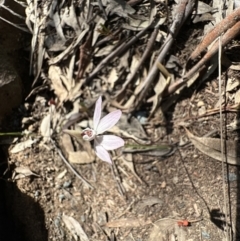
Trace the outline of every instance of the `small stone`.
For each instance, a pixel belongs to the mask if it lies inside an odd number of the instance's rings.
[[[198,108],[199,107],[205,106],[205,103],[203,101],[199,101],[197,104]]]
[[[203,106],[198,110],[198,115],[200,116],[206,114],[206,108],[207,107]]]
[[[166,182],[164,180],[161,184],[161,188],[165,188],[166,186]]]
[[[64,188],[69,188],[71,186],[72,182],[70,179],[69,181],[65,181],[63,185]]]
[[[178,177],[176,176],[174,177],[173,178],[173,183],[176,184],[178,183]]]

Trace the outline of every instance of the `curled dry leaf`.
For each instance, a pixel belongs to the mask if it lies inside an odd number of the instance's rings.
[[[71,233],[75,240],[78,241],[80,237],[80,239],[82,241],[89,241],[89,239],[81,226],[77,220],[72,217],[68,216],[64,214],[63,213],[62,219],[64,223],[68,229]]]
[[[204,137],[197,137],[195,136],[185,128],[187,134],[190,140],[195,147],[200,151],[206,155],[216,160],[221,161],[222,161],[221,146],[221,139]],[[228,140],[224,140],[224,148],[223,153],[225,156],[226,162],[229,164],[236,165],[240,165],[240,155],[239,157],[238,151],[239,145],[237,141]]]
[[[12,179],[15,180],[27,177],[28,176],[29,176],[33,175],[38,177],[40,176],[31,171],[29,167],[21,166],[20,167],[16,167],[13,173],[13,175]]]
[[[24,141],[15,145],[10,152],[13,154],[20,152],[26,149],[27,148],[31,147],[33,143],[34,144],[36,141],[37,143],[37,139],[34,140],[30,139],[25,141]]]
[[[51,128],[51,115],[50,113],[46,115],[43,119],[40,126],[40,132],[42,136],[44,139],[44,141],[47,141],[51,136],[52,131]]]

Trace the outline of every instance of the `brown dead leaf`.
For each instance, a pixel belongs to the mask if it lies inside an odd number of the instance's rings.
[[[107,223],[106,226],[112,228],[122,227],[126,228],[139,227],[147,225],[153,223],[149,220],[145,220],[145,218],[124,218],[122,219],[114,220]]]
[[[69,130],[64,130],[64,133],[67,133],[62,135],[62,144],[64,148],[67,153],[69,161],[72,163],[84,164],[93,162],[95,160],[95,156],[92,148],[90,142],[82,140],[81,131]],[[81,146],[81,150],[77,151],[74,151],[74,150],[71,139],[70,139],[69,135],[75,138]]]
[[[200,151],[206,155],[216,160],[221,161],[222,161],[221,146],[221,139],[204,137],[197,137],[195,136],[185,128],[187,134],[190,140],[195,147]],[[228,140],[224,140],[224,146],[225,144],[224,150],[223,152],[226,157],[226,160],[228,164],[236,165],[240,165],[240,158],[238,155],[239,143],[236,141]]]
[[[69,162],[77,164],[84,164],[93,162],[95,159],[93,155],[89,155],[89,153],[85,151],[79,151],[75,152],[68,152],[68,158]]]

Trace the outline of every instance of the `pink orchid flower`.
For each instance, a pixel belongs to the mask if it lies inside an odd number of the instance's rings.
[[[99,135],[113,127],[119,120],[122,114],[121,110],[116,110],[108,114],[101,119],[101,112],[102,100],[101,96],[100,96],[97,101],[95,107],[94,115],[93,120],[93,129],[89,128],[84,129],[82,132],[83,139],[89,141],[94,140],[94,149],[97,156],[102,160],[107,162],[111,164],[112,162],[110,155],[108,152],[109,150],[113,150],[118,148],[124,146],[124,141],[122,138],[112,135]]]

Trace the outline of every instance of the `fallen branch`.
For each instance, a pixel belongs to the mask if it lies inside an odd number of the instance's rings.
[[[211,48],[199,62],[189,71],[185,74],[183,78],[180,79],[171,85],[169,87],[167,93],[169,95],[173,93],[178,89],[187,83],[187,81],[207,63],[213,56],[215,54],[218,52],[218,48],[219,48],[218,42],[215,42]],[[240,33],[240,22],[238,22],[224,34],[222,38],[222,47],[224,47],[233,39]]]
[[[223,33],[234,26],[240,19],[240,8],[237,8],[230,14],[220,22],[219,23],[215,25],[214,29],[213,29],[204,37],[202,41],[193,52],[190,57],[191,60],[193,60],[197,58],[202,52],[206,50],[213,41]]]

